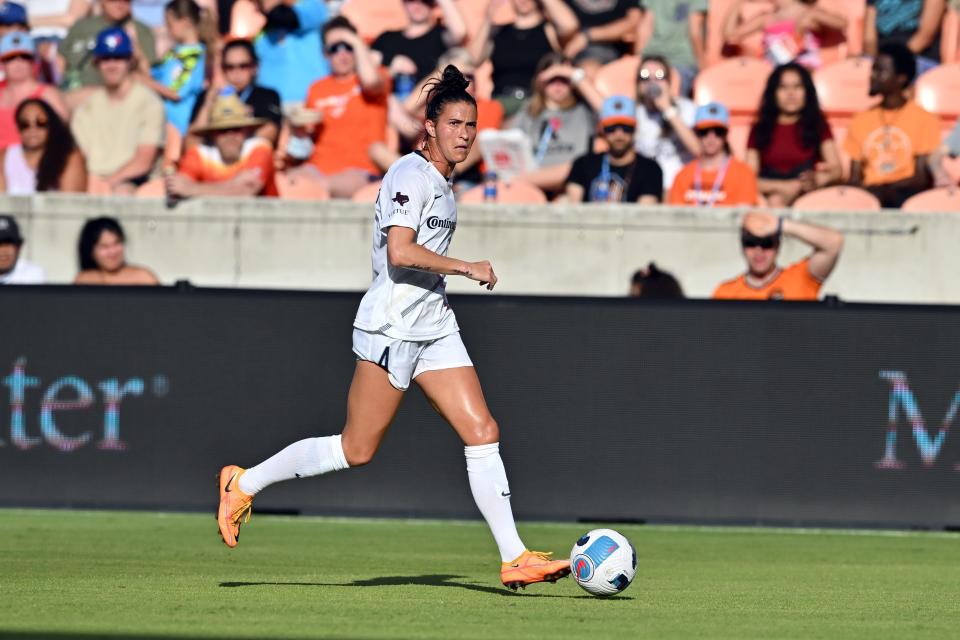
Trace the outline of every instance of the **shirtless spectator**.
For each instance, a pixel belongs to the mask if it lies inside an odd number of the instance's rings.
[[[156,285],[160,284],[155,274],[145,267],[127,264],[125,252],[125,234],[120,224],[115,218],[103,217],[88,220],[82,229],[78,245],[78,252],[80,271],[73,284],[88,285]]]

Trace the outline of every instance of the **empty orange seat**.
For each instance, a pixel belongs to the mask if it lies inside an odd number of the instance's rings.
[[[701,105],[710,102],[719,102],[729,108],[733,121],[750,122],[758,109],[771,67],[766,61],[754,58],[741,57],[724,61],[701,71],[696,80],[695,91],[695,101]]]
[[[882,208],[878,199],[868,191],[853,186],[835,186],[816,190],[803,195],[794,202],[793,208],[798,210],[811,211],[874,211]]]
[[[928,190],[915,195],[908,199],[902,206],[902,211],[907,212],[953,212],[960,211],[960,191],[957,187],[953,186]]]
[[[497,203],[543,203],[547,201],[544,193],[537,187],[521,180],[514,179],[508,183],[501,180],[497,180]],[[462,203],[484,203],[484,185],[479,185],[468,190],[459,196],[457,200]]]
[[[960,114],[960,63],[942,64],[918,77],[915,86],[915,96],[918,103],[925,109],[942,117],[944,116],[954,119]]]
[[[325,187],[313,180],[295,177],[286,173],[278,172],[275,176],[275,181],[280,198],[288,200],[307,200],[311,201],[328,200],[330,196],[328,191]]]
[[[165,197],[166,192],[165,187],[165,183],[163,178],[152,178],[137,188],[135,194],[137,197],[152,198],[158,198]]]
[[[827,66],[814,73],[814,81],[822,110],[831,118],[831,125],[835,121],[847,123],[854,114],[868,109],[878,102],[878,98],[869,96],[869,87],[872,59],[865,57],[859,57],[845,60]]]
[[[382,32],[401,30],[407,26],[407,17],[403,7],[402,0],[346,0],[339,11],[344,16],[356,27],[361,38],[369,43],[376,39]]]
[[[355,202],[371,203],[375,203],[380,190],[381,182],[377,180],[376,182],[372,182],[360,188],[352,195],[351,200]]]

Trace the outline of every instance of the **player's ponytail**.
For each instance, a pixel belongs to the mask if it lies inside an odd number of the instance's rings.
[[[441,78],[427,83],[428,90],[426,112],[426,118],[436,123],[445,105],[451,103],[465,102],[476,107],[476,100],[466,90],[470,82],[464,76],[458,68],[451,64],[445,67]]]

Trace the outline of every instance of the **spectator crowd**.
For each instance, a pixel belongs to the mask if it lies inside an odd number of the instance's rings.
[[[425,86],[447,64],[455,64],[471,82],[481,132],[507,131],[529,152],[519,166],[495,167],[481,140],[458,169],[453,182],[458,194],[507,178],[539,190],[552,202],[624,202],[698,207],[731,206],[800,207],[812,195],[838,185],[868,191],[880,206],[898,208],[921,191],[958,182],[945,160],[960,151],[960,130],[919,104],[915,79],[953,61],[960,48],[948,23],[960,24],[960,8],[942,0],[171,0],[162,5],[144,0],[73,0],[60,6],[29,1],[0,3],[0,181],[8,194],[60,191],[129,195],[166,192],[168,203],[195,196],[285,196],[285,186],[296,182],[300,198],[351,198],[375,184],[394,160],[421,145]],[[830,231],[759,214],[745,219],[741,241],[749,271],[718,289],[720,298],[746,291],[766,297],[792,297],[768,279],[786,277],[809,298],[834,267],[842,243]],[[741,55],[762,60],[768,76],[755,105],[746,114],[701,91],[703,74]],[[818,74],[864,55],[871,57],[860,97],[865,108],[841,114],[825,109],[818,94]],[[814,248],[809,259],[782,270],[775,265],[776,250],[783,235],[796,237]],[[634,279],[635,292],[665,275],[652,264]],[[122,247],[122,230],[105,226],[98,237],[112,234]],[[98,239],[83,272],[91,272]]]

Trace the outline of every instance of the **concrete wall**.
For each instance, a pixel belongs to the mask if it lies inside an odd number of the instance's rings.
[[[170,211],[158,200],[49,195],[26,198],[3,197],[0,209],[17,215],[27,239],[26,256],[46,268],[51,282],[69,282],[76,273],[76,241],[84,219],[106,214],[120,218],[128,232],[128,259],[151,267],[166,284],[185,278],[200,286],[361,290],[369,285],[372,205],[347,202],[298,202],[243,199],[213,199],[184,202]],[[469,260],[490,259],[501,279],[498,292],[509,294],[624,295],[632,271],[651,260],[676,274],[690,297],[707,297],[719,281],[735,276],[744,269],[738,243],[738,210],[699,210],[628,206],[546,206],[466,205],[460,207],[460,222],[450,255]],[[960,251],[960,214],[846,213],[793,214],[843,230],[848,240],[843,257],[824,290],[848,300],[945,303],[960,303]],[[806,249],[793,240],[784,245],[783,263],[802,256]],[[450,291],[476,292],[476,285],[461,278],[451,278]]]

